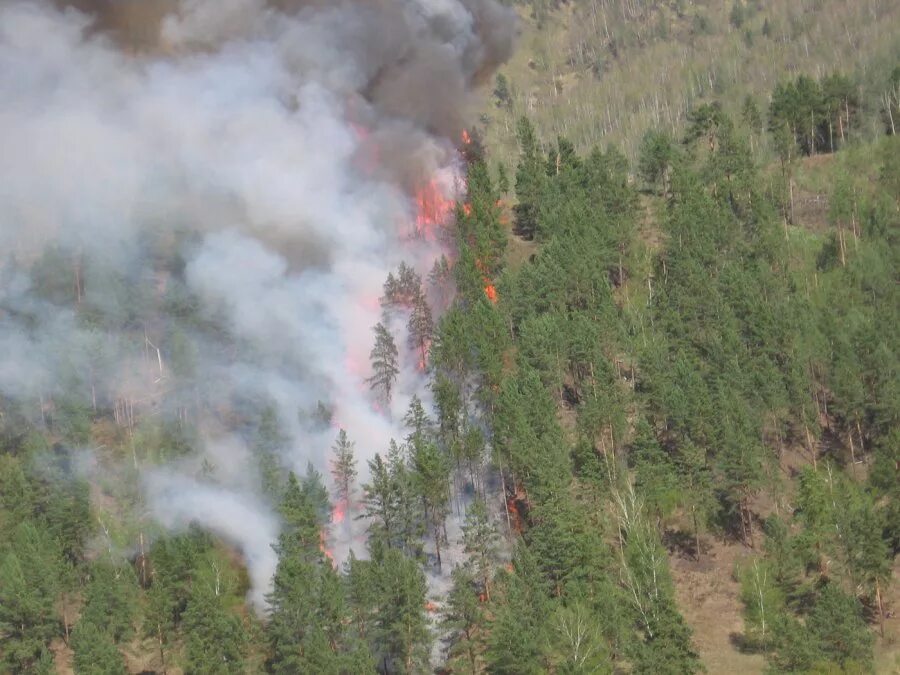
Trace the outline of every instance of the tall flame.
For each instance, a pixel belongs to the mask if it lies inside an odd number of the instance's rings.
[[[327,548],[326,541],[326,534],[324,528],[319,532],[319,549],[326,557],[331,563],[334,567],[336,565],[334,556],[332,551]]]
[[[333,507],[332,516],[332,523],[337,524],[343,523],[346,513],[346,509],[347,505],[342,501],[338,501]]]
[[[437,180],[432,179],[417,190],[416,197],[417,212],[416,217],[416,229],[419,236],[432,241],[435,237],[435,227],[443,225],[449,220],[455,203],[445,195],[442,187]]]

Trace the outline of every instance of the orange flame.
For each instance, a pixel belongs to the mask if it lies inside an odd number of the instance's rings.
[[[418,356],[417,367],[420,372],[426,372],[428,356],[430,352],[432,341],[427,339],[418,351]]]
[[[334,505],[332,513],[332,523],[339,524],[343,522],[345,518],[346,504],[340,501]]]
[[[467,216],[471,216],[472,214],[472,205],[468,203],[464,203],[463,206],[463,210],[465,215]]]
[[[463,130],[461,134],[462,142],[466,145],[472,144],[471,143],[471,137],[468,131],[464,129]]]
[[[492,283],[490,278],[489,278],[484,264],[480,259],[476,259],[475,264],[476,268],[483,274],[482,278],[484,285],[484,290],[487,297],[492,303],[496,303],[498,299],[498,294],[496,288]]]
[[[442,225],[448,221],[454,207],[454,202],[446,197],[437,182],[433,179],[417,191],[416,198],[417,213],[416,218],[416,229],[419,235],[429,239],[434,239],[434,227]]]
[[[438,611],[438,607],[435,603],[431,601],[427,601],[424,606],[427,612],[431,613],[435,613]]]
[[[523,530],[522,516],[519,510],[517,496],[512,496],[507,499],[507,512],[508,512],[513,530],[517,533],[521,533]]]
[[[334,554],[326,547],[326,537],[325,530],[321,529],[319,537],[319,549],[326,557],[330,561],[332,565],[335,565]]]
[[[496,288],[493,284],[488,283],[488,280],[485,280],[486,284],[484,289],[487,297],[492,303],[496,303],[498,300],[498,296]]]

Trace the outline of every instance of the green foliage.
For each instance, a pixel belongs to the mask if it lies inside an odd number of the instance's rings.
[[[746,635],[751,642],[765,648],[777,639],[777,631],[785,605],[785,599],[782,591],[778,584],[777,574],[771,563],[755,559],[750,563],[745,565],[740,569],[739,576],[741,584],[741,599],[745,607]]]
[[[81,621],[85,621],[95,627],[100,627],[117,643],[127,640],[134,633],[133,622],[137,597],[137,581],[132,567],[116,567],[104,561],[93,564],[90,570],[91,579],[87,587],[86,602],[81,615]]]
[[[664,132],[649,130],[643,137],[640,147],[638,165],[638,173],[648,185],[660,187],[664,193],[668,190],[669,175],[673,163],[676,157],[676,153],[671,138]]]
[[[70,580],[70,570],[64,560],[58,544],[48,530],[30,521],[19,523],[0,551],[0,632],[4,637],[2,653],[4,664],[13,672],[26,670],[41,659],[42,651],[52,638],[61,635],[63,628],[55,610],[55,602]]]
[[[184,633],[186,637],[185,652],[185,674],[206,675],[243,672],[243,661],[246,644],[245,633],[241,620],[226,604],[224,595],[219,595],[216,588],[198,582],[192,588],[183,617]]]
[[[520,546],[514,561],[514,572],[505,576],[501,588],[502,595],[489,626],[490,630],[485,658],[488,672],[512,675],[539,673],[545,671],[545,655],[547,640],[547,617],[551,607],[536,564],[530,553]]]
[[[452,586],[447,596],[441,623],[442,627],[450,632],[451,645],[449,652],[451,661],[457,659],[463,672],[475,673],[479,671],[482,634],[485,619],[480,599],[476,590],[476,579],[465,567],[455,567],[451,574]]]
[[[871,647],[873,638],[863,618],[861,605],[855,598],[846,594],[835,585],[830,583],[825,585],[803,624],[791,618],[783,619],[778,628],[775,651],[772,656],[772,664],[778,672],[818,671],[832,664],[850,672],[867,670],[871,663]]]
[[[398,358],[399,354],[393,337],[387,328],[382,323],[378,323],[374,328],[375,336],[375,344],[370,355],[373,374],[368,381],[372,389],[377,391],[386,402],[390,402],[393,389],[399,373]]]
[[[101,629],[90,618],[82,618],[72,632],[71,642],[74,653],[74,671],[79,675],[123,675],[127,672],[123,658],[117,649],[113,635],[109,631]]]
[[[356,459],[354,453],[354,443],[349,440],[344,429],[340,429],[337,439],[332,447],[333,455],[331,462],[332,473],[336,486],[337,498],[349,504],[354,487],[357,474],[356,465]]]

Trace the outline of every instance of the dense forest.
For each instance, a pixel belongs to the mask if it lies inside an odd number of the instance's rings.
[[[825,673],[893,672],[898,663],[896,556],[900,546],[900,339],[894,330],[900,321],[900,67],[871,70],[872,88],[851,73],[801,73],[733,101],[704,88],[692,96],[684,115],[645,125],[631,149],[570,140],[525,114],[512,119],[515,154],[482,123],[459,143],[466,190],[439,232],[447,251],[426,276],[402,262],[378,290],[383,319],[366,336],[373,348],[362,385],[385,411],[397,395],[404,353],[414,354],[429,386],[397,421],[404,433],[382,448],[345,430],[328,400],[298,412],[304,423],[335,438],[325,463],[299,472],[280,461],[291,427],[272,400],[245,401],[228,412],[234,432],[245,441],[279,520],[274,577],[259,609],[247,604],[249,555],[198,523],[179,531],[147,517],[141,475],[146,467],[183,460],[200,479],[214,481],[217,466],[187,463],[201,443],[200,410],[216,405],[211,384],[195,376],[201,356],[185,331],[237,352],[246,347],[180,283],[186,267],[169,240],[145,242],[173,280],[163,292],[65,248],[52,248],[28,265],[11,259],[0,270],[8,281],[25,276],[39,301],[70,312],[80,331],[138,345],[136,360],[181,382],[177,407],[163,414],[99,393],[94,381],[111,359],[102,340],[60,349],[62,380],[54,390],[0,400],[0,670],[13,673],[658,673],[728,672]],[[725,592],[708,581],[719,574],[735,587],[740,628],[729,635],[730,662],[709,657],[685,594]],[[488,113],[514,116],[509,83],[502,76],[494,82]],[[730,19],[736,32],[757,24],[757,9],[737,3]],[[116,304],[93,302],[97,286],[115,287]],[[331,551],[333,541],[355,536],[346,555]],[[148,337],[148,324],[166,336],[163,350]],[[688,590],[675,567],[702,581]],[[622,4],[622,14],[645,11],[641,2]],[[2,305],[0,319],[24,310]]]

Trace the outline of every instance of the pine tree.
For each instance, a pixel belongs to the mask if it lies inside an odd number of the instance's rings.
[[[373,376],[367,380],[373,390],[377,390],[386,402],[390,402],[394,385],[399,374],[398,358],[399,354],[392,335],[380,321],[375,327],[375,345],[370,354]]]
[[[354,443],[349,440],[345,430],[341,428],[332,449],[333,455],[331,463],[332,474],[335,482],[337,497],[349,507],[353,492],[357,475],[356,462],[354,451]]]
[[[473,674],[479,672],[479,661],[478,657],[484,620],[484,612],[475,588],[475,579],[465,567],[454,567],[451,576],[452,585],[447,595],[445,605],[443,609],[441,626],[450,632],[450,644],[449,655],[451,660],[460,659],[460,671],[465,663],[467,667],[465,671]]]
[[[113,637],[108,631],[100,629],[97,624],[89,619],[82,618],[73,630],[71,642],[74,653],[74,671],[79,675],[123,675],[127,672],[123,658],[117,649]]]
[[[368,461],[370,482],[363,485],[363,489],[366,518],[371,521],[370,532],[375,536],[381,536],[390,542],[394,534],[395,525],[394,520],[396,508],[397,497],[388,464],[384,462],[380,454],[376,453],[373,459]]]
[[[321,523],[327,522],[331,518],[332,506],[330,500],[328,491],[321,473],[317,470],[310,460],[307,464],[307,470],[301,482],[301,489],[304,494],[312,505]]]
[[[117,643],[129,638],[133,632],[133,621],[137,600],[137,580],[131,566],[117,568],[105,562],[97,562],[91,568],[91,580],[87,588],[86,603],[81,615],[81,620],[103,628]]]
[[[496,77],[496,84],[493,93],[497,100],[497,106],[504,109],[509,110],[512,105],[512,101],[510,93],[508,81],[505,75],[499,72]]]
[[[518,202],[514,208],[516,219],[516,228],[518,233],[527,238],[533,238],[538,228],[538,221],[541,197],[545,180],[545,173],[534,128],[527,117],[521,117],[517,125],[517,137],[519,145],[520,157],[516,173],[515,189]]]
[[[413,395],[408,409],[403,421],[405,426],[410,432],[406,439],[407,443],[413,447],[417,447],[422,443],[430,439],[432,432],[432,422],[425,410],[421,400],[417,395]]]
[[[827,583],[808,617],[805,626],[819,659],[836,664],[849,669],[853,666],[860,669],[864,668],[871,663],[873,637],[864,619],[862,606],[856,598],[845,593],[834,583]]]
[[[4,637],[1,662],[12,672],[25,672],[38,661],[44,648],[52,638],[62,634],[63,628],[56,615],[54,604],[60,592],[70,580],[71,569],[65,564],[56,541],[48,531],[29,521],[18,524],[5,548],[7,552],[0,557],[0,632]]]
[[[40,586],[33,586],[29,583],[19,558],[15,553],[7,553],[0,563],[0,630],[4,637],[2,662],[10,672],[24,672],[39,659],[43,648],[57,632],[53,612],[53,595]]]
[[[509,177],[507,172],[506,165],[502,162],[497,162],[497,186],[499,191],[502,195],[506,195],[509,193],[510,187]]]
[[[664,195],[668,192],[672,165],[675,158],[675,151],[670,137],[664,132],[651,130],[644,135],[640,147],[638,167],[639,174],[648,185],[661,188]]]
[[[491,582],[495,560],[496,548],[499,537],[494,526],[490,521],[488,510],[483,501],[476,499],[467,510],[463,531],[464,550],[469,556],[469,565],[473,572],[474,577],[483,586],[487,601],[491,600]]]
[[[280,453],[285,450],[288,439],[282,432],[276,409],[272,406],[266,406],[262,411],[253,448],[258,458],[263,488],[268,495],[277,496],[282,488],[282,469],[279,458]]]
[[[408,323],[409,342],[411,347],[419,351],[420,365],[423,370],[427,364],[428,350],[433,337],[434,323],[430,307],[424,293],[420,287],[416,295]]]
[[[224,596],[216,594],[215,590],[204,584],[198,583],[192,588],[187,607],[184,613],[183,631],[186,638],[185,651],[185,675],[218,675],[244,672],[243,657],[245,646],[245,632],[240,620],[226,605]]]
[[[280,545],[288,546],[297,554],[301,554],[307,558],[316,558],[319,554],[319,549],[321,526],[321,515],[310,496],[301,486],[295,475],[291,472],[288,477],[287,485],[279,509],[285,525],[282,537],[286,537],[288,541],[280,541]]]
[[[519,546],[513,561],[514,571],[506,576],[500,588],[500,596],[495,604],[496,610],[490,622],[485,657],[488,672],[503,675],[529,675],[546,672],[545,655],[547,644],[547,620],[551,607],[546,591],[546,586],[541,577],[536,563],[524,546]]]
[[[450,471],[446,459],[433,443],[422,443],[414,452],[412,459],[416,489],[425,506],[426,518],[430,525],[434,539],[438,570],[441,568],[441,544],[444,538],[444,528],[447,511],[449,492],[449,477]]]
[[[425,614],[426,594],[426,584],[424,575],[420,567],[415,561],[408,558],[400,551],[382,546],[376,541],[371,553],[377,601],[377,608],[374,615],[375,637],[384,671],[406,673],[419,672],[427,659],[426,648],[429,636]]]

